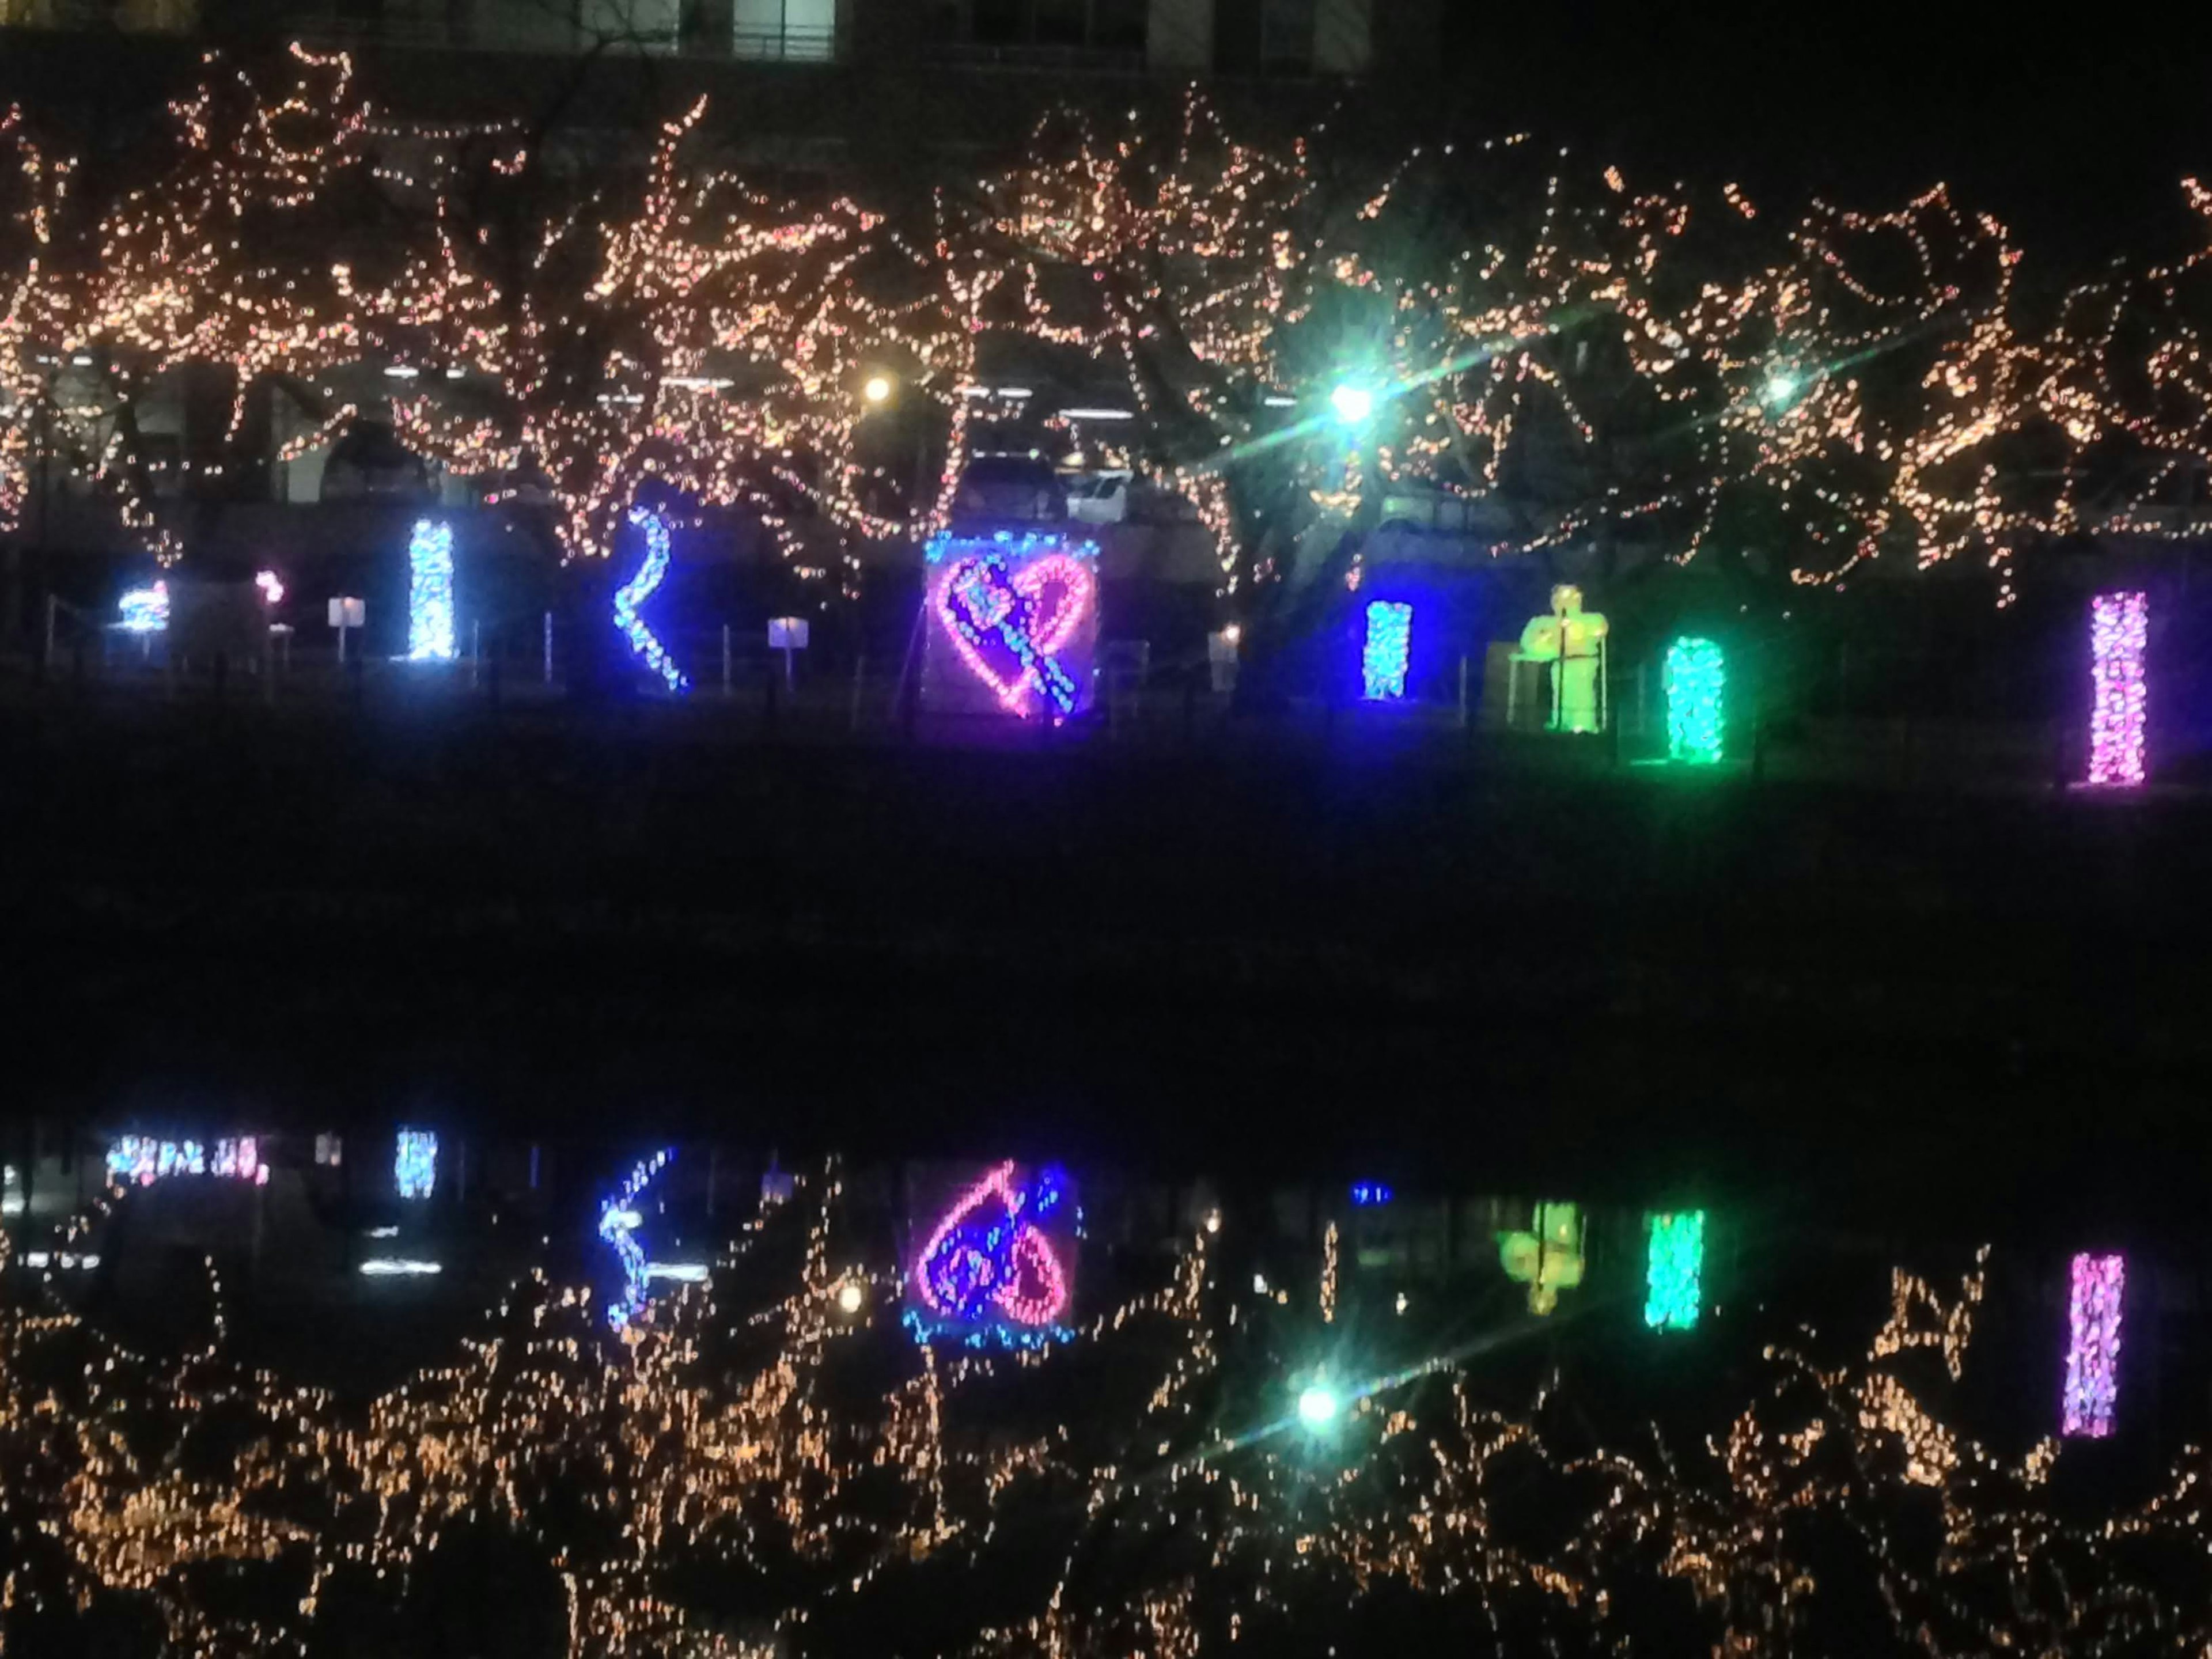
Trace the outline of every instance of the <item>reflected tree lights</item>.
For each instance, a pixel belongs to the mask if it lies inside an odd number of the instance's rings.
[[[1526,1409],[1508,1406],[1488,1358],[1459,1352],[1383,1378],[1352,1377],[1237,1339],[1243,1275],[1219,1273],[1210,1235],[1194,1227],[1164,1277],[1050,1346],[999,1353],[912,1346],[848,1310],[847,1289],[899,1279],[896,1263],[864,1270],[831,1233],[869,1224],[844,1211],[834,1177],[746,1224],[784,1266],[730,1279],[739,1305],[692,1293],[609,1340],[599,1299],[526,1269],[487,1308],[483,1338],[365,1402],[344,1402],[210,1347],[179,1356],[138,1353],[62,1301],[0,1300],[0,1458],[20,1544],[9,1571],[9,1650],[68,1651],[111,1596],[157,1610],[173,1650],[211,1656],[320,1653],[365,1620],[416,1617],[419,1575],[458,1530],[493,1521],[561,1587],[570,1659],[757,1659],[878,1650],[851,1636],[911,1619],[920,1563],[946,1616],[916,1650],[975,1659],[1097,1659],[1302,1650],[1322,1626],[1342,1651],[1389,1651],[1412,1598],[1442,1632],[1525,1631],[1529,1650],[1571,1655],[1693,1650],[1765,1659],[1798,1651],[2045,1654],[2123,1659],[2201,1653],[2212,1640],[2212,1608],[2203,1597],[2202,1453],[2191,1450],[2137,1498],[2051,1498],[2060,1437],[2015,1450],[1979,1443],[1936,1410],[1964,1373],[1983,1291],[1981,1262],[1951,1291],[1899,1273],[1888,1321],[1869,1347],[1813,1353],[1771,1344],[1747,1357],[1748,1392],[1711,1402],[1711,1433],[1656,1438],[1632,1405],[1617,1442],[1579,1407],[1572,1375],[1553,1375]],[[1030,1184],[996,1164],[968,1222],[988,1228]],[[237,1611],[252,1566],[294,1565],[245,1626]],[[759,1611],[735,1632],[713,1576],[744,1580]],[[361,1267],[388,1285],[438,1264],[395,1255]],[[1633,1608],[1656,1597],[1676,1606],[1662,1639]],[[1282,1334],[1325,1340],[1309,1303]],[[1548,1517],[1534,1529],[1500,1513],[1510,1504]]]

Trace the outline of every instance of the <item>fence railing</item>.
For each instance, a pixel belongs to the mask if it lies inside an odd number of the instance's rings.
[[[0,29],[82,33],[120,32],[125,33],[184,36],[197,32],[200,21],[198,0],[0,0]]]
[[[566,55],[594,50],[740,62],[831,64],[847,58],[844,32],[833,26],[791,25],[769,27],[704,27],[671,0],[585,0],[580,5],[494,4],[471,11],[350,14],[320,8],[288,12],[276,20],[282,33],[310,46]],[[191,36],[201,29],[200,0],[0,0],[0,29]]]
[[[1139,74],[1146,69],[1146,54],[1142,50],[1031,44],[998,45],[952,41],[925,42],[921,55],[928,60],[952,66],[1060,73]]]

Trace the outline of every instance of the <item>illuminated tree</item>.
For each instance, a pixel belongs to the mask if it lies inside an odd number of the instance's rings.
[[[807,546],[797,521],[815,515],[841,538],[913,535],[942,519],[941,490],[908,499],[857,456],[865,381],[888,370],[954,411],[973,344],[944,267],[848,199],[812,211],[763,196],[731,174],[692,165],[704,102],[662,130],[634,198],[611,189],[561,203],[532,185],[543,168],[508,132],[453,135],[452,161],[421,183],[420,232],[394,269],[342,268],[338,281],[374,349],[419,375],[417,394],[399,403],[399,429],[410,443],[463,473],[495,476],[531,456],[552,481],[568,555],[604,555],[640,491],[673,489],[701,503],[752,507],[802,567]],[[850,589],[859,560],[847,549],[842,568],[809,572]]]
[[[265,399],[283,388],[330,434],[343,414],[324,410],[313,377],[358,356],[358,338],[329,277],[326,246],[374,206],[364,198],[369,112],[354,92],[347,61],[294,49],[266,75],[241,70],[214,75],[191,97],[175,104],[157,154],[138,163],[153,179],[106,205],[78,199],[72,212],[50,215],[42,247],[47,291],[30,327],[34,380],[17,390],[47,413],[52,447],[152,550],[168,553],[176,544],[153,514],[154,481],[142,416],[149,396],[184,372],[214,377],[212,394],[228,408],[218,437],[185,459],[188,494],[237,494],[270,461]]]

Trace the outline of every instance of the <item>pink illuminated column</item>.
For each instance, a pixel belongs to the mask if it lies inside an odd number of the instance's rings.
[[[2063,1433],[2070,1437],[2105,1437],[2111,1433],[2115,1411],[2124,1265],[2123,1255],[2080,1254],[2072,1258],[2071,1271],[2070,1326],[2063,1399]]]
[[[2136,592],[2100,594],[2092,600],[2091,642],[2094,702],[2092,715],[2088,782],[2095,786],[2134,787],[2144,782],[2147,694],[2144,663],[2148,627],[2148,595]]]

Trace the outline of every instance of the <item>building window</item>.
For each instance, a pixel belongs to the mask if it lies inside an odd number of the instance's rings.
[[[1316,21],[1316,0],[1262,0],[1261,56],[1263,74],[1308,74],[1313,67]]]
[[[732,52],[738,58],[753,60],[830,62],[836,57],[836,0],[737,0],[733,15]]]

